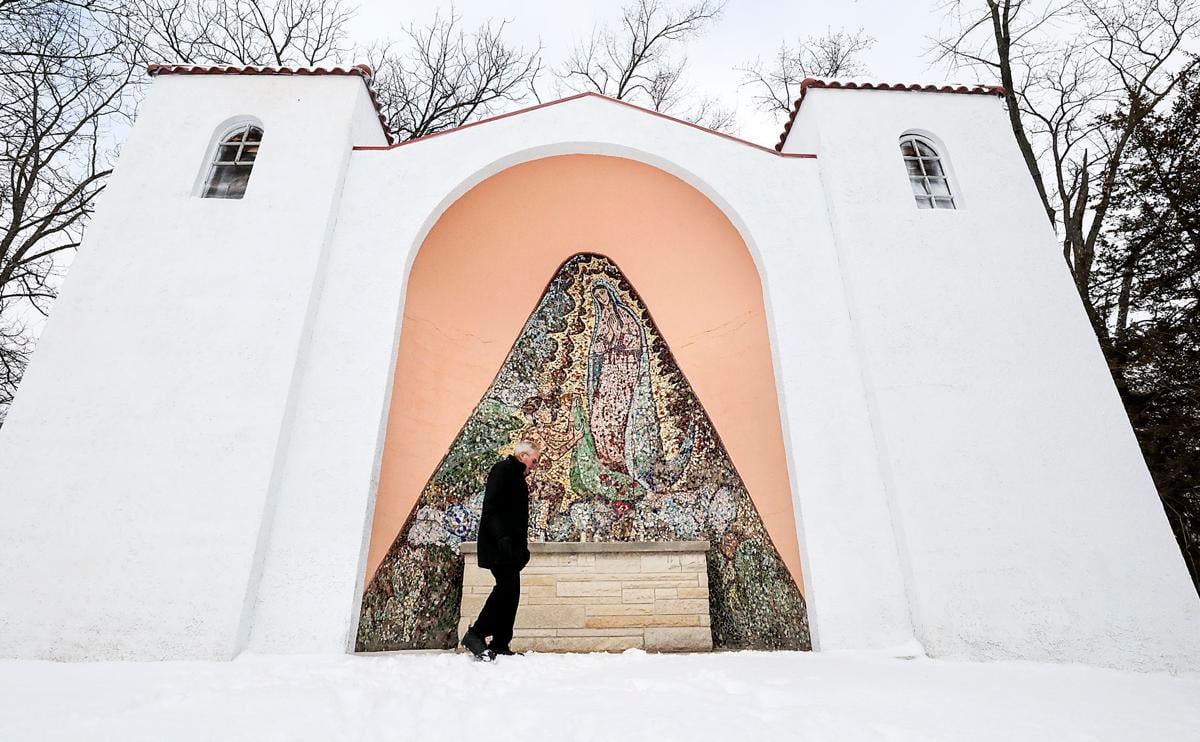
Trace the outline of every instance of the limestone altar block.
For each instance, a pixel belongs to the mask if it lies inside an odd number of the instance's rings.
[[[708,541],[677,542],[571,542],[529,543],[530,561],[521,574],[521,598],[511,647],[516,651],[563,652],[622,651],[633,647],[653,651],[708,651],[712,650],[707,565]],[[478,566],[476,541],[459,544],[465,562],[458,636],[462,636],[477,616],[495,581],[489,571]]]

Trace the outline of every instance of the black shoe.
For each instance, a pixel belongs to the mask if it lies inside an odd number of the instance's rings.
[[[477,660],[486,661],[494,660],[495,654],[486,644],[483,638],[481,637],[472,630],[469,629],[464,635],[461,642],[464,647],[473,654]]]
[[[488,648],[494,655],[515,656],[520,656],[524,654],[523,652],[515,652],[507,646],[503,646],[489,645]]]

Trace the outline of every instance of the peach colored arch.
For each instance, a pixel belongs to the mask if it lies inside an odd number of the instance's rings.
[[[369,581],[411,511],[426,481],[492,380],[550,278],[565,259],[578,252],[597,252],[613,259],[642,297],[679,365],[712,420],[793,577],[803,589],[796,532],[761,283],[749,249],[725,214],[693,186],[654,166],[621,157],[588,154],[552,156],[515,165],[482,181],[450,205],[430,230],[414,260],[409,275],[364,585]]]

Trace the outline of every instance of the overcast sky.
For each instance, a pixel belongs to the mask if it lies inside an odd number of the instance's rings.
[[[740,74],[733,69],[759,57],[769,58],[782,42],[822,33],[827,29],[866,30],[878,43],[864,58],[871,77],[890,82],[937,82],[946,78],[943,70],[929,68],[924,55],[929,37],[940,26],[939,0],[729,0],[724,13],[688,50],[689,69],[686,81],[696,93],[720,98],[725,105],[736,107],[740,137],[771,147],[778,139],[784,121],[778,116],[756,112],[746,89],[739,90]],[[458,0],[452,5],[462,17],[464,28],[472,29],[490,18],[511,20],[506,38],[532,49],[541,43],[545,65],[560,63],[575,39],[586,38],[595,27],[614,23],[620,16],[622,0],[593,1],[549,0]],[[448,13],[452,3],[440,0],[349,0],[360,8],[349,28],[355,42],[362,43],[389,36],[398,37],[409,22],[427,23],[439,9]],[[552,76],[548,75],[538,84],[544,100],[556,98]],[[35,335],[40,332],[42,317],[31,311],[25,315]],[[663,0],[676,6],[680,0]]]
[[[720,97],[726,104],[737,108],[741,136],[763,144],[773,145],[783,124],[778,118],[755,113],[746,90],[738,90],[740,75],[733,70],[760,55],[767,59],[782,42],[824,32],[826,28],[855,30],[861,27],[877,39],[877,45],[864,57],[871,77],[891,82],[940,81],[946,77],[944,70],[930,68],[925,57],[928,36],[935,33],[941,21],[937,0],[729,0],[725,14],[688,48],[689,80],[696,92]],[[623,3],[619,0],[580,2],[541,0],[458,0],[453,5],[469,29],[490,18],[510,18],[510,40],[533,48],[541,40],[548,65],[561,60],[575,39],[588,36],[593,28],[617,20]],[[398,33],[410,21],[421,23],[431,18],[438,9],[448,10],[451,4],[434,0],[358,0],[360,9],[351,31],[358,42]],[[540,89],[552,94],[550,79]]]

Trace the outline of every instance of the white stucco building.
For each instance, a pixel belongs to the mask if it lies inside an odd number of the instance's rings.
[[[921,647],[932,656],[1074,661],[1133,668],[1200,668],[1200,606],[1111,378],[1012,137],[1002,99],[993,88],[881,87],[870,90],[809,81],[778,152],[597,95],[578,95],[395,146],[388,143],[364,71],[160,67],[0,436],[0,657],[66,659],[230,658],[239,652],[347,652],[353,648],[409,270],[429,230],[458,198],[490,177],[524,162],[573,153],[627,158],[664,170],[702,193],[730,219],[751,255],[761,282],[804,588],[815,650]],[[204,198],[220,141],[250,125],[262,133],[244,199]],[[925,178],[932,195],[947,187],[953,200],[919,206],[900,146],[913,138],[935,151],[947,178]]]

